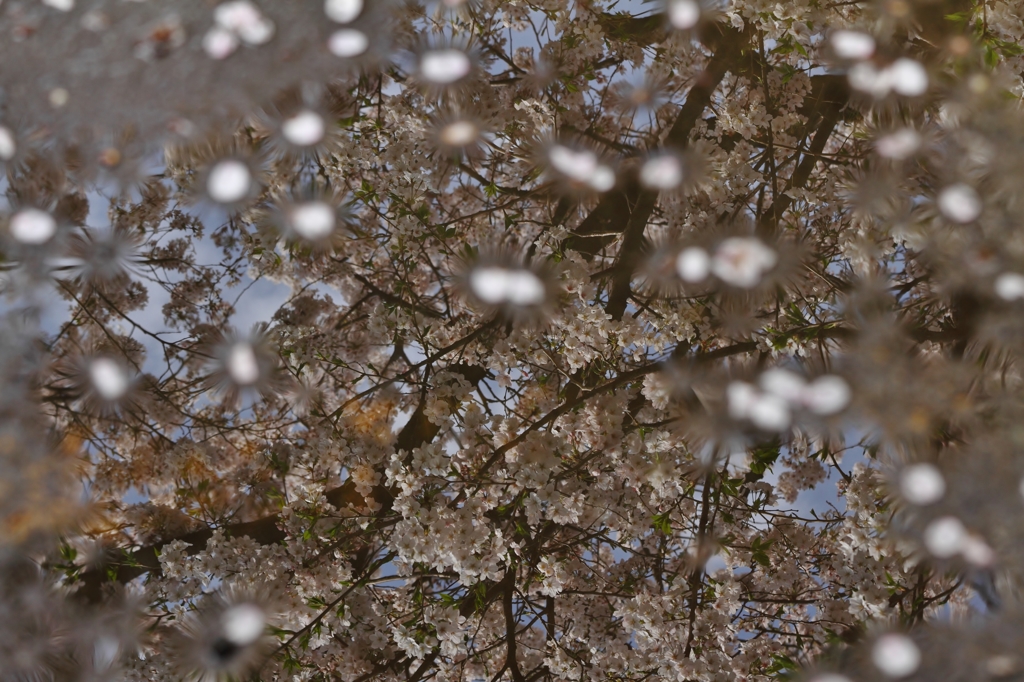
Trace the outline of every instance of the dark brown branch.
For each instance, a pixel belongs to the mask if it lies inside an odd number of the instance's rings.
[[[793,199],[787,192],[792,189],[805,187],[816,165],[821,159],[821,154],[841,119],[849,99],[849,89],[845,79],[833,77],[822,82],[822,86],[805,105],[805,113],[808,117],[808,126],[817,125],[810,145],[793,173],[785,190],[775,196],[772,205],[761,216],[758,229],[762,236],[770,239],[778,234],[780,221],[785,212],[792,205]]]
[[[517,659],[516,627],[517,623],[515,618],[513,601],[515,589],[515,569],[511,567],[507,570],[503,581],[503,612],[506,629],[506,666],[509,670],[514,682],[525,682],[525,679],[519,667]]]
[[[640,187],[635,179],[630,179],[624,188],[604,193],[596,206],[563,244],[563,249],[574,249],[586,256],[594,256],[618,235],[629,229],[639,230],[641,236],[657,200],[657,193]],[[686,146],[691,132],[710,101],[715,89],[729,70],[738,66],[742,52],[748,42],[743,34],[729,27],[717,26],[709,30],[708,46],[717,49],[689,93],[664,141],[664,146],[681,148]],[[625,243],[619,254],[627,251]]]

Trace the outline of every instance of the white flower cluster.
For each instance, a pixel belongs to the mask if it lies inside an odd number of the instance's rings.
[[[11,679],[86,679],[347,679],[374,682],[664,679],[725,682],[796,676],[795,664],[819,660],[818,682],[885,679],[1006,678],[1018,673],[1022,561],[1020,418],[1024,244],[1019,190],[1024,22],[1006,1],[935,17],[909,4],[667,0],[640,14],[627,3],[523,0],[325,1],[288,9],[252,0],[194,3],[0,3],[0,82],[0,150],[7,200],[0,208],[1,287],[11,309],[0,330],[0,613],[11,614],[0,666]],[[861,639],[851,655],[821,656],[837,641]],[[979,613],[979,596],[1007,614]],[[172,139],[160,169],[151,154]]]
[[[793,410],[806,410],[818,416],[831,416],[846,408],[851,398],[851,391],[845,380],[835,375],[825,375],[809,383],[799,375],[781,368],[774,368],[761,374],[757,386],[743,381],[732,381],[727,388],[728,413],[735,419],[748,420],[759,428],[770,431],[784,431],[791,425]]]

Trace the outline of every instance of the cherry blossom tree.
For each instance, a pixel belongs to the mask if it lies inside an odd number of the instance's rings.
[[[792,2],[685,0],[8,0],[0,5],[1,312],[0,341],[0,668],[4,679],[23,681],[291,680],[361,682],[603,680],[989,680],[1024,676],[1024,406],[1018,354],[1024,352],[1024,208],[1019,187],[1024,178],[1024,4],[1010,0],[799,0]]]

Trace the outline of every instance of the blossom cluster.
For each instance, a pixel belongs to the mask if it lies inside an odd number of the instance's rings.
[[[9,0],[0,4],[0,65],[0,116],[0,291],[0,614],[0,668],[10,680],[538,681],[543,680],[899,680],[1015,678],[1024,670],[1022,388],[1024,245],[1021,8],[1012,2],[876,2],[461,0],[185,1]]]

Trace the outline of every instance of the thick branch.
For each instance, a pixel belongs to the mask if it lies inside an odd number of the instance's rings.
[[[656,202],[657,192],[642,189],[632,178],[623,189],[604,193],[596,206],[563,244],[563,248],[576,250],[585,255],[595,255],[619,234],[629,228],[640,231],[641,236]],[[685,147],[693,129],[725,74],[731,69],[738,67],[743,48],[748,44],[743,34],[729,27],[719,26],[709,30],[708,46],[716,50],[689,93],[663,143],[669,147]]]
[[[506,666],[510,671],[514,682],[525,682],[525,679],[519,667],[517,659],[516,627],[517,623],[515,618],[513,601],[515,589],[515,569],[510,567],[506,571],[505,577],[503,581],[503,612],[506,630]]]

